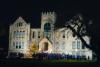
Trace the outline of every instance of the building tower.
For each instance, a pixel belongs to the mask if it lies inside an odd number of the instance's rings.
[[[54,25],[56,21],[56,16],[55,12],[42,12],[41,17],[41,29],[42,35],[44,39],[42,42],[43,42],[40,47],[43,47],[39,50],[43,50],[43,52],[46,51],[47,50],[47,52],[53,52],[54,46]],[[41,43],[41,42],[40,41],[40,43]],[[43,44],[44,44],[44,45],[43,46]],[[45,49],[46,49],[46,50],[45,50]]]
[[[42,12],[41,21],[41,29],[43,33],[43,36],[48,38],[51,39],[52,39],[52,36],[51,36],[53,33],[54,29],[54,25],[56,21],[56,16],[55,12]]]

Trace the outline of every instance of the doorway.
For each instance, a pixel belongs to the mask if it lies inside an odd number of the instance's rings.
[[[48,49],[48,42],[44,42],[44,46],[43,51],[47,51]]]

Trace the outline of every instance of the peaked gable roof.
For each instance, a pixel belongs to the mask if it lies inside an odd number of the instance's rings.
[[[18,20],[15,20],[14,24],[16,24],[20,22],[25,23],[23,24],[27,24],[27,22],[20,16],[16,19]]]

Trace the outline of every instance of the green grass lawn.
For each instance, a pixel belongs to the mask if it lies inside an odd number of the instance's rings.
[[[39,67],[42,66],[47,66],[45,67],[49,66],[50,67],[55,66],[60,67],[58,66],[62,67],[65,66],[63,67],[67,66],[65,67],[71,67],[69,66],[74,67],[79,67],[77,66],[81,67],[79,66],[87,67],[85,66],[90,65],[90,67],[94,65],[94,66],[97,65],[96,63],[92,61],[80,60],[71,60],[73,59],[67,60],[68,59],[64,60],[65,59],[61,60],[40,60],[26,59],[0,59],[0,64],[7,65],[15,65],[13,66],[18,65],[18,66],[21,65],[26,65],[24,66],[28,65],[32,65],[34,67],[34,65],[38,67],[39,65]]]

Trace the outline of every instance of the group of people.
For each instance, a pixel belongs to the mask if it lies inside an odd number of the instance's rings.
[[[84,56],[76,55],[65,54],[53,53],[35,53],[37,54],[33,54],[32,57],[34,60],[54,60],[67,59],[67,60],[71,59],[80,60],[87,60],[86,56],[82,55]],[[25,55],[20,53],[16,55],[16,53],[12,54],[10,54],[9,58],[20,58],[25,57],[23,56]]]
[[[86,57],[85,56],[81,56],[77,55],[78,56],[74,55],[68,55],[64,54],[52,53],[48,54],[50,53],[36,53],[38,54],[33,54],[32,58],[33,56],[33,59],[40,60],[44,60],[57,59],[55,60],[64,59],[73,59],[82,60],[80,59],[86,60]]]

